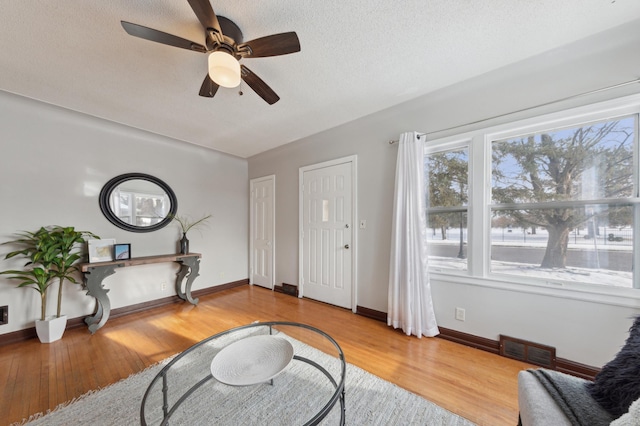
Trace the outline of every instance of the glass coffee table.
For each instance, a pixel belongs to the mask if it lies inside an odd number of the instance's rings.
[[[290,425],[345,424],[345,387],[346,365],[342,349],[332,337],[315,327],[295,322],[257,322],[218,333],[196,344],[173,358],[156,376],[149,385],[142,400],[140,415],[142,425],[192,424],[241,425]]]

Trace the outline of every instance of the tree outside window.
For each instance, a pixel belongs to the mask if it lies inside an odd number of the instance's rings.
[[[498,222],[522,229],[524,240],[539,228],[546,232],[546,241],[537,240],[545,247],[540,251],[539,268],[550,269],[565,269],[570,266],[592,269],[602,268],[600,258],[612,258],[611,243],[626,243],[630,250],[618,250],[616,257],[629,259],[615,262],[626,264],[616,268],[632,270],[633,207],[629,200],[633,197],[635,176],[633,170],[637,122],[634,116],[590,123],[575,127],[551,130],[491,142],[492,164],[492,185],[491,206],[494,226]],[[492,248],[498,253],[497,239],[492,232]]]
[[[465,244],[467,224],[468,182],[468,150],[464,148],[455,150],[433,153],[425,156],[425,175],[429,181],[427,198],[428,214],[428,227],[433,230],[428,240],[430,264],[436,264],[444,268],[466,269],[466,248]]]

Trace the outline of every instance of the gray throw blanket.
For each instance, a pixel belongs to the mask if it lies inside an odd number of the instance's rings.
[[[536,377],[565,414],[573,425],[578,426],[600,426],[609,425],[614,419],[611,415],[598,404],[590,395],[586,387],[587,382],[586,380],[551,370],[543,369],[532,369],[527,370]]]

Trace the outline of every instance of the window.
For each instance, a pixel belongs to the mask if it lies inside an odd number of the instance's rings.
[[[425,155],[425,175],[428,180],[428,226],[430,230],[428,237],[429,264],[435,268],[462,270],[467,270],[466,250],[468,187],[468,148],[462,148]]]
[[[634,116],[583,124],[574,127],[538,132],[491,142],[492,171],[491,271],[565,281],[577,280],[587,283],[632,287],[633,209],[628,203],[634,188],[633,164],[636,120]],[[508,233],[501,232],[506,225]]]
[[[640,288],[640,248],[640,236],[635,231],[640,223],[638,139],[640,97],[629,98],[480,130],[443,139],[427,141],[425,151],[425,177],[428,181],[429,266],[432,271],[448,274],[461,270],[471,277],[542,286],[559,285],[566,289],[611,292],[613,288]]]

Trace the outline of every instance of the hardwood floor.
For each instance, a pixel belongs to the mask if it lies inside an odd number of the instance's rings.
[[[517,425],[517,372],[531,365],[437,338],[421,338],[409,337],[382,322],[356,315],[348,310],[251,286],[243,286],[202,297],[198,306],[177,303],[134,314],[112,319],[93,336],[84,327],[67,330],[62,340],[51,344],[42,344],[36,339],[0,347],[0,418],[3,424],[18,422],[32,414],[45,411],[94,389],[116,382],[190,346],[208,336],[227,329],[255,321],[292,321],[310,324],[327,332],[341,345],[347,361],[419,395],[480,425]]]

